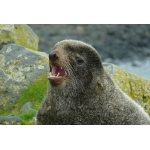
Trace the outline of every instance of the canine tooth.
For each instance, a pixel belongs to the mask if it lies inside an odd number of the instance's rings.
[[[58,72],[57,77],[59,77],[60,73],[59,74]]]
[[[51,78],[52,74],[50,71],[50,76]]]

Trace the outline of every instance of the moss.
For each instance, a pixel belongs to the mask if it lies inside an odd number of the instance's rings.
[[[29,101],[32,102],[32,108],[36,110],[38,109],[46,93],[47,89],[47,74],[45,73],[40,76],[21,94],[17,101],[17,105],[16,103],[15,110],[13,110],[17,113],[19,113],[20,110],[23,105]],[[30,111],[32,110],[28,111],[22,114],[20,114],[21,122],[21,124],[25,125],[26,124],[30,125],[33,124],[33,118],[35,115],[35,111]]]
[[[27,125],[32,125],[33,123],[33,118],[35,115],[35,111],[31,110],[30,110],[26,112],[21,114],[20,116],[21,120],[21,124],[24,125],[29,124]]]
[[[19,44],[30,49],[37,50],[38,50],[38,43],[39,39],[38,38],[32,31],[29,26],[25,25],[15,25],[15,27],[18,27],[14,29],[15,33],[15,36],[20,38],[16,38],[17,45],[18,44]]]
[[[139,76],[132,73],[126,71],[117,66],[111,64],[107,66],[106,65],[106,70],[110,75],[110,70],[113,70],[111,76],[114,81],[119,87],[120,88],[134,100],[138,103],[150,114],[150,80],[146,79],[143,78]]]
[[[33,81],[29,87],[23,91],[17,100],[13,110],[6,110],[0,109],[0,114],[4,116],[11,115],[16,115],[20,116],[21,120],[21,124],[33,124],[33,120],[32,120],[35,114],[35,112],[39,107],[46,93],[47,89],[47,73],[45,73],[43,74]],[[32,106],[33,110],[30,110],[21,114],[20,115],[20,110],[23,105],[29,101],[32,102]]]
[[[145,104],[148,100],[147,97],[143,95],[143,101]]]
[[[38,36],[34,33],[30,27],[26,25],[16,24],[17,25],[11,24],[1,24],[0,27],[0,42],[3,46],[3,44],[14,43],[18,44],[30,49],[34,50],[38,50],[38,44],[39,40]]]
[[[40,104],[41,104],[41,102],[43,99],[46,93],[47,87],[47,74],[45,74],[47,73],[43,74],[39,77],[21,94],[17,101],[16,108],[16,112],[19,108],[19,111],[22,106],[23,105],[29,101],[32,102],[33,106],[34,109],[38,109]]]

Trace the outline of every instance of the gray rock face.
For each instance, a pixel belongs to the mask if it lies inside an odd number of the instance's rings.
[[[15,103],[17,98],[23,89],[27,88],[28,85],[37,77],[41,74],[47,72],[48,70],[48,58],[46,53],[34,51],[30,50],[18,45],[14,44],[9,44],[5,46],[0,50],[0,109],[8,110],[9,109],[13,108],[13,104]]]
[[[25,103],[21,108],[20,110],[21,114],[23,112],[29,111],[28,110],[32,109],[32,103],[30,102]]]
[[[20,123],[20,117],[18,116],[0,116],[0,124],[9,125],[19,125]]]

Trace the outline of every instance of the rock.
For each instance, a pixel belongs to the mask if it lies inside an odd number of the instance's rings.
[[[34,125],[37,125],[37,118],[35,117],[33,117],[32,121]]]
[[[137,60],[133,61],[132,62],[132,66],[137,67],[137,66],[141,66],[142,64],[142,62]]]
[[[31,124],[29,125],[34,124],[37,122],[35,122],[36,120],[35,119],[37,115],[37,110],[30,108],[29,109],[24,112],[23,112],[19,115],[21,119],[21,124],[26,125],[27,124]]]
[[[138,75],[144,78],[148,78],[146,79],[150,80],[150,69],[149,65],[150,63],[150,59],[145,58],[145,59],[138,64],[138,66],[133,66],[133,63],[131,62],[120,62],[120,64],[118,64],[120,67],[127,71]]]
[[[0,48],[1,50],[2,46],[10,43],[13,43],[24,46],[24,47],[34,50],[38,50],[38,45],[39,39],[38,37],[32,30],[29,26],[21,24],[16,25],[14,24],[1,24],[0,27]]]
[[[20,117],[18,116],[14,116],[11,115],[7,116],[0,116],[0,124],[7,125],[20,125],[21,124],[20,121]]]
[[[150,80],[146,79],[143,78],[139,76],[126,71],[115,65],[107,63],[104,63],[104,66],[106,70],[110,75],[116,84],[128,95],[134,100],[138,103],[150,114]]]
[[[103,60],[108,58],[112,58],[114,62],[117,59],[128,62],[137,59],[142,60],[149,56],[150,59],[150,49],[149,51],[150,45],[150,25],[146,24],[141,25],[137,24],[137,25],[130,24],[130,25],[107,24],[95,25],[91,24],[83,25],[79,24],[73,25],[62,24],[57,25],[49,24],[30,24],[29,26],[32,28],[35,33],[39,36],[40,40],[39,45],[39,49],[45,52],[49,53],[49,48],[53,47],[54,44],[60,40],[67,39],[77,39],[85,42],[90,44],[98,50],[101,55]],[[49,39],[51,40],[46,40]]]
[[[33,108],[30,107],[32,107],[32,103],[30,102],[25,103],[21,108],[20,111],[22,113],[27,111]]]
[[[0,109],[9,110],[13,109],[15,103],[17,98],[24,89],[28,87],[30,83],[40,75],[48,71],[48,57],[46,53],[34,51],[30,50],[19,45],[13,44],[8,44],[3,47],[0,51],[0,100]]]

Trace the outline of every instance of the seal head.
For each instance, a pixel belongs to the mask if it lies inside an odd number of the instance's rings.
[[[71,80],[72,80],[75,82],[79,82],[81,79],[84,84],[81,85],[83,86],[87,85],[92,79],[92,73],[96,70],[98,69],[100,72],[100,68],[103,69],[103,67],[101,63],[100,58],[97,52],[92,46],[79,41],[71,40],[64,40],[62,41],[57,43],[52,50],[49,55],[49,60],[50,74],[49,72],[48,78],[52,86],[58,86],[62,84],[64,83],[62,82],[67,82]],[[94,51],[95,53],[92,52]]]

